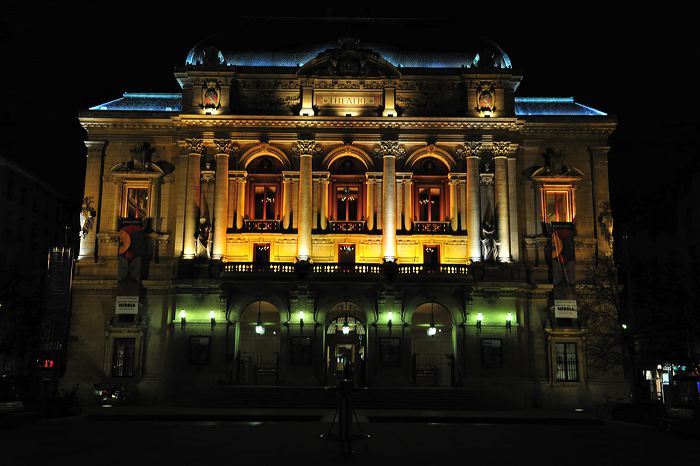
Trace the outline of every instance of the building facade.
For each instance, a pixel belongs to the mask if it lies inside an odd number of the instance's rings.
[[[4,157],[0,158],[0,238],[5,246],[0,251],[0,375],[26,377],[34,370],[39,343],[45,332],[40,329],[44,311],[47,267],[52,251],[56,248],[70,251],[71,241],[72,212],[68,200],[51,185],[39,177],[29,168]],[[64,285],[64,293],[68,292]]]
[[[350,39],[293,52],[234,50],[209,41],[194,47],[175,75],[183,91],[178,94],[129,94],[83,113],[80,121],[89,134],[83,236],[73,283],[72,335],[66,382],[85,385],[106,379],[127,383],[143,400],[160,402],[205,393],[223,385],[327,386],[346,376],[368,387],[453,387],[477,390],[515,406],[579,406],[605,394],[625,390],[619,373],[597,374],[586,363],[586,331],[576,319],[573,262],[563,268],[563,250],[568,247],[580,266],[609,251],[604,222],[608,217],[607,138],[615,127],[615,119],[567,98],[518,98],[514,94],[522,78],[505,52],[492,42],[480,41],[464,53],[400,52]],[[565,271],[568,296],[556,296],[558,269]]]

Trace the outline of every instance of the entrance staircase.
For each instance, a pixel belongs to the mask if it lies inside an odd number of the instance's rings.
[[[511,409],[515,406],[505,404],[490,393],[462,388],[373,388],[357,388],[352,395],[353,406],[362,409],[443,410],[484,410]],[[204,395],[188,400],[181,400],[175,403],[181,406],[213,408],[316,408],[332,409],[336,407],[337,396],[335,387],[290,387],[268,386],[245,386],[223,385],[216,388]]]

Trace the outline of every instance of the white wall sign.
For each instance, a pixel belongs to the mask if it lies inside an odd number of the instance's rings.
[[[116,314],[138,314],[139,296],[116,296]]]
[[[577,318],[577,304],[576,300],[554,300],[554,308],[555,318]]]

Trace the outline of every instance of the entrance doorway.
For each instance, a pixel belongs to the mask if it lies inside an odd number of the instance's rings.
[[[269,265],[270,261],[270,243],[256,243],[254,246],[254,255],[253,259],[255,264],[259,266]]]
[[[355,244],[339,244],[338,249],[338,260],[339,264],[347,266],[355,263]]]
[[[279,311],[272,303],[260,300],[250,304],[243,309],[240,318],[239,347],[236,356],[236,382],[245,385],[277,385],[280,381],[279,373],[280,365],[280,322]]]
[[[439,245],[423,245],[423,262],[425,270],[430,270],[437,269],[440,263],[439,252]]]
[[[412,376],[414,385],[419,386],[446,387],[455,385],[454,348],[454,336],[452,319],[448,310],[440,304],[433,302],[428,302],[417,307],[413,314],[411,328]]]
[[[326,372],[325,377],[327,386],[334,386],[346,378],[361,386],[366,384],[366,332],[363,323],[347,309],[341,315],[331,320],[326,329]]]

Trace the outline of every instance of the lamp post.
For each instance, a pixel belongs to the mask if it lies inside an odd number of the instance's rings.
[[[180,316],[181,330],[185,330],[184,329],[186,325],[186,312],[183,308],[180,312]]]
[[[476,325],[477,331],[479,334],[481,332],[483,319],[483,315],[480,311],[479,313],[477,313],[476,321]]]
[[[209,313],[211,328],[212,332],[216,324],[215,313],[216,312],[212,309]]]
[[[508,312],[506,315],[506,327],[507,333],[509,333],[510,334],[512,330],[512,321],[513,317],[511,312]]]
[[[387,324],[389,332],[391,335],[393,316],[393,312],[389,311],[387,315],[388,320]]]

